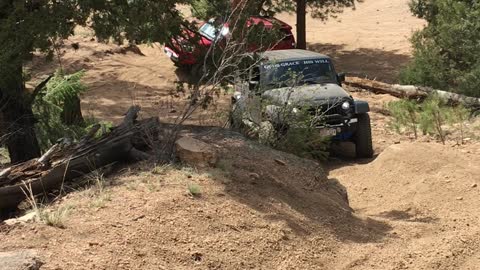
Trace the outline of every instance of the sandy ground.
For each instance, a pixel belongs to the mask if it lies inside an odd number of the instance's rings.
[[[362,3],[357,3],[355,10],[347,9],[335,19],[324,22],[307,17],[307,36],[308,48],[329,55],[335,60],[338,70],[353,75],[390,82],[396,82],[398,71],[408,62],[411,51],[411,47],[408,40],[414,31],[422,28],[425,22],[412,16],[408,7],[409,0],[366,0]],[[277,17],[295,27],[295,17],[287,14],[283,14]]]
[[[71,209],[64,221],[64,230],[36,223],[11,227],[0,225],[0,251],[27,248],[38,249],[46,263],[44,269],[393,269],[480,269],[480,199],[480,144],[473,139],[461,147],[450,141],[444,146],[426,136],[415,142],[408,136],[395,134],[386,127],[390,117],[382,114],[384,104],[396,98],[348,88],[355,97],[369,101],[372,108],[371,117],[376,157],[365,161],[334,157],[320,167],[316,163],[267,149],[239,139],[209,138],[222,154],[218,168],[210,171],[198,171],[186,168],[156,167],[150,163],[118,168],[115,173],[102,181],[102,188],[82,188],[68,195],[51,207],[52,211],[61,206]],[[89,31],[81,30],[66,44],[61,63],[68,70],[86,69],[85,79],[90,89],[82,98],[83,113],[116,123],[131,104],[141,104],[145,116],[157,115],[171,121],[182,109],[182,95],[175,97],[175,82],[179,79],[172,64],[163,54],[160,47],[140,46],[141,52],[118,52],[116,46],[93,43]],[[409,60],[410,48],[407,37],[424,23],[408,14],[407,0],[367,0],[354,11],[346,11],[337,20],[325,23],[308,20],[309,47],[332,55],[340,69],[353,74],[395,82],[398,69]],[[224,119],[227,98],[222,98],[215,113],[198,112],[190,122],[203,125],[220,125]],[[48,73],[57,67],[37,57],[31,64],[36,76]],[[196,198],[186,194],[187,187],[193,184],[200,186],[201,196]],[[336,180],[347,188],[350,205],[345,204],[343,190]],[[294,17],[281,15],[282,19],[294,25]],[[70,48],[72,42],[80,42],[80,49],[76,51]],[[279,165],[275,158],[285,160],[287,165]]]

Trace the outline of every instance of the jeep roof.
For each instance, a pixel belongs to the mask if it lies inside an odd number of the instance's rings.
[[[329,59],[331,58],[327,56],[316,52],[306,50],[298,49],[290,49],[286,50],[282,50],[268,51],[261,53],[261,57],[267,61],[276,61],[295,60],[299,60],[322,59]]]

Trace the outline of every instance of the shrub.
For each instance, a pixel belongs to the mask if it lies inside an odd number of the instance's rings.
[[[296,128],[292,128],[287,130],[286,134],[281,137],[275,147],[280,150],[294,154],[302,157],[318,159],[323,160],[327,159],[329,155],[328,149],[330,144],[330,138],[321,135],[318,129],[310,127],[298,127]]]
[[[414,133],[415,138],[418,138],[417,130],[419,114],[418,106],[416,102],[408,100],[401,100],[396,102],[391,102],[387,105],[387,109],[391,112],[393,119],[389,124],[391,128],[392,128],[399,133],[402,133],[404,128],[409,130]]]
[[[452,127],[458,126],[462,143],[464,140],[465,122],[468,120],[470,112],[462,106],[451,106],[442,99],[436,95],[432,95],[420,104],[414,101],[402,100],[391,102],[386,105],[392,116],[388,126],[393,129],[398,133],[403,133],[407,130],[414,133],[416,138],[418,138],[417,130],[420,129],[424,135],[428,134],[438,137],[443,144],[445,144],[447,134],[445,129],[448,124]]]
[[[44,223],[49,226],[60,228],[65,228],[64,224],[66,219],[68,215],[71,210],[71,206],[62,206],[57,209],[54,210],[40,209],[39,214],[39,219]]]
[[[445,144],[445,137],[446,135],[443,126],[445,125],[447,118],[451,111],[451,108],[445,105],[443,101],[437,96],[433,95],[428,98],[422,105],[422,110],[420,113],[420,127],[425,134],[436,134],[443,144]]]
[[[188,190],[188,194],[194,197],[198,197],[202,194],[200,186],[196,184],[189,184],[188,187],[187,192]]]
[[[34,100],[33,107],[34,115],[38,121],[35,126],[37,136],[42,150],[45,150],[62,138],[78,139],[87,133],[93,125],[98,124],[98,122],[91,118],[87,119],[83,119],[80,109],[80,102],[79,95],[86,91],[87,87],[80,81],[84,75],[84,71],[80,71],[66,76],[62,71],[57,71],[46,87],[39,92]],[[108,130],[112,124],[105,122],[101,122],[102,127],[97,134],[97,135]]]
[[[428,24],[424,29],[416,32],[411,39],[414,50],[413,55],[413,61],[400,73],[400,79],[402,83],[428,86],[460,93],[471,96],[480,97],[480,42],[480,38],[480,1],[450,0],[412,0],[411,5],[412,12],[419,17],[427,20]]]

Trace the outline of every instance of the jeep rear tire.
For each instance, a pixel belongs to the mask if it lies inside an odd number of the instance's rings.
[[[368,113],[364,113],[362,114],[358,114],[357,117],[358,118],[357,129],[354,136],[354,142],[356,146],[356,158],[369,158],[373,157],[373,151],[372,140],[370,120]]]

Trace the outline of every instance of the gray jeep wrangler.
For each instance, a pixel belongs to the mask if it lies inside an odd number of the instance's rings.
[[[285,110],[290,115],[305,113],[315,119],[314,126],[321,135],[332,137],[332,141],[352,141],[356,146],[356,157],[361,158],[369,158],[373,156],[371,132],[368,102],[353,99],[342,87],[342,83],[345,79],[345,74],[337,74],[329,57],[312,51],[296,49],[292,50],[281,50],[263,52],[248,73],[236,76],[235,83],[235,92],[232,98],[232,109],[230,117],[232,127],[260,126],[267,122],[277,132],[292,125],[285,120]]]

